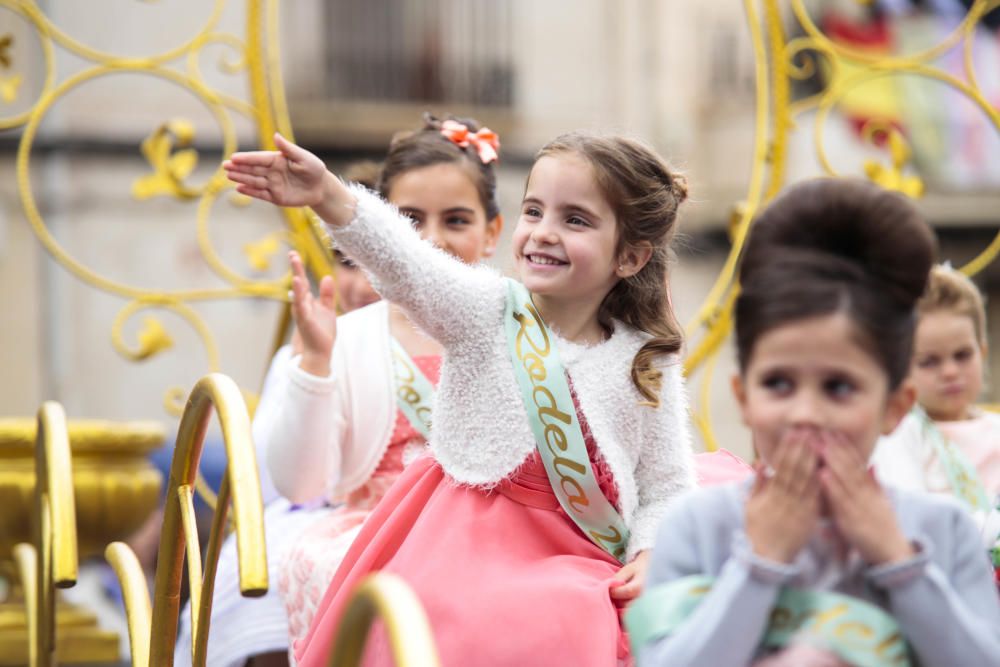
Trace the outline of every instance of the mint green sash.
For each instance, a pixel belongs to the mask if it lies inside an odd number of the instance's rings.
[[[907,644],[894,618],[879,608],[860,599],[837,593],[789,588],[783,588],[771,612],[768,625],[760,644],[760,648],[773,649],[801,642],[832,651],[845,661],[858,667],[910,666]],[[649,642],[672,634],[688,619],[711,589],[715,578],[696,574],[645,591],[626,611],[625,620],[634,652]],[[723,635],[717,641],[727,641]]]
[[[916,405],[912,410],[922,426],[922,437],[930,441],[947,476],[954,495],[968,504],[972,509],[988,511],[992,508],[985,489],[973,464],[955,444],[946,438],[924,409]]]
[[[554,493],[565,511],[592,541],[620,561],[624,559],[629,532],[624,521],[602,492],[594,475],[564,370],[545,324],[532,303],[530,294],[522,284],[510,279],[505,316],[505,325],[514,370],[538,450]]]
[[[411,424],[427,441],[430,437],[431,425],[431,407],[436,388],[420,370],[402,346],[393,337],[391,341],[396,385],[396,404]]]

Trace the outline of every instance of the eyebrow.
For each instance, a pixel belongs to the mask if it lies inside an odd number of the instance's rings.
[[[441,212],[446,214],[451,213],[460,213],[458,212],[475,214],[475,210],[464,206],[457,206],[446,209]],[[403,211],[424,214],[424,210],[414,206],[404,206],[398,206],[399,211]]]
[[[588,217],[595,219],[599,219],[598,214],[584,206],[577,204],[568,204],[562,208],[567,211],[580,213]],[[543,202],[534,197],[525,197],[522,202],[522,206],[527,203],[539,205],[543,205]]]

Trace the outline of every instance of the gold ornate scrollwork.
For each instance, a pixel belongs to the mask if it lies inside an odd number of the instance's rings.
[[[962,21],[938,43],[917,52],[903,55],[874,53],[841,44],[827,36],[813,20],[803,0],[790,0],[791,13],[804,35],[788,40],[779,0],[743,0],[754,55],[756,84],[755,135],[748,194],[730,231],[732,247],[719,276],[686,332],[692,344],[684,365],[688,376],[700,371],[701,389],[698,393],[693,417],[709,450],[715,448],[708,402],[714,359],[732,327],[732,308],[739,290],[736,278],[737,260],[753,217],[784,185],[789,137],[804,114],[815,111],[812,121],[814,150],[823,170],[831,176],[839,176],[827,154],[823,132],[827,120],[850,92],[879,79],[911,75],[942,83],[968,98],[1000,132],[1000,111],[987,101],[976,76],[972,55],[975,28],[987,12],[1000,6],[1000,0],[975,0]],[[883,187],[915,197],[922,194],[926,186],[918,176],[905,173],[910,160],[910,149],[901,131],[883,122],[872,122],[865,129],[865,139],[870,142],[877,136],[888,152],[888,165],[874,160],[863,161],[859,171]],[[823,71],[827,84],[818,92],[799,100],[791,99],[790,84]],[[1000,233],[993,242],[961,270],[971,275],[982,270],[1000,254]],[[964,80],[955,77],[933,64],[944,54],[955,48],[962,48]]]
[[[11,104],[17,100],[19,90],[23,80],[22,74],[14,74],[9,76],[0,76],[0,98],[7,104]],[[0,37],[0,65],[4,70],[8,70],[12,67],[13,59],[10,53],[10,49],[14,42],[14,37],[10,34],[6,34]]]
[[[236,117],[246,117],[256,125],[261,146],[270,149],[275,129],[292,136],[283,92],[278,55],[278,0],[246,0],[246,34],[234,35],[219,30],[220,18],[228,2],[216,0],[207,8],[207,17],[194,34],[175,47],[140,58],[100,50],[74,37],[54,23],[33,0],[0,0],[0,5],[24,20],[37,37],[44,59],[45,78],[37,101],[24,113],[0,120],[0,129],[22,127],[16,162],[18,188],[27,220],[44,248],[59,264],[84,284],[127,301],[111,327],[112,346],[125,358],[139,363],[171,349],[173,340],[161,320],[148,316],[138,336],[138,345],[125,344],[122,326],[136,311],[155,308],[176,314],[195,330],[208,358],[207,371],[220,371],[222,361],[215,337],[199,309],[201,303],[250,298],[287,301],[289,275],[265,281],[253,276],[267,270],[285,242],[299,249],[313,273],[330,273],[334,264],[321,236],[304,211],[290,210],[283,213],[289,232],[272,234],[244,247],[248,274],[226,265],[208,233],[213,205],[220,196],[230,205],[246,205],[247,199],[236,194],[218,165],[205,182],[190,183],[193,172],[205,166],[194,145],[195,129],[190,121],[177,118],[165,121],[143,141],[140,150],[152,171],[134,180],[131,193],[140,200],[165,196],[196,204],[197,240],[203,259],[225,286],[166,291],[116,281],[70,254],[51,232],[35,200],[31,180],[31,156],[39,126],[54,105],[71,92],[94,81],[119,74],[140,74],[166,81],[193,95],[211,113],[220,134],[222,156],[237,150]],[[250,81],[250,98],[240,99],[211,84],[202,73],[202,55],[221,50],[214,64],[225,75],[245,75]],[[60,49],[84,61],[83,69],[63,80],[56,80],[55,53]],[[163,397],[167,412],[179,415],[187,390],[170,386]],[[11,64],[12,37],[0,38],[0,67]],[[0,99],[15,94],[18,83],[0,76]]]
[[[198,155],[196,150],[188,147],[192,144],[195,132],[193,124],[183,119],[174,119],[160,126],[141,143],[141,152],[153,169],[153,173],[139,178],[133,184],[132,192],[136,199],[142,200],[161,195],[170,195],[183,200],[195,199],[200,194],[197,189],[187,186],[184,182],[197,165]]]
[[[919,176],[908,176],[904,174],[904,167],[911,161],[912,153],[906,140],[897,128],[870,121],[863,129],[863,136],[866,141],[874,143],[876,135],[883,135],[891,156],[891,164],[887,167],[873,160],[866,160],[863,166],[864,172],[870,180],[885,189],[900,192],[912,198],[921,198],[926,190],[923,181]]]

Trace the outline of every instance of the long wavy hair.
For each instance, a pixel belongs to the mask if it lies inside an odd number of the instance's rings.
[[[602,302],[598,314],[600,323],[610,330],[614,318],[652,336],[633,358],[631,373],[633,383],[648,405],[658,407],[662,378],[658,357],[679,353],[683,342],[683,333],[672,307],[668,285],[668,277],[671,243],[675,233],[678,206],[688,197],[687,181],[650,148],[635,140],[617,136],[598,136],[581,133],[570,133],[556,138],[541,149],[535,159],[569,152],[583,156],[593,167],[603,195],[615,213],[617,224],[617,252],[647,243],[652,247],[652,257],[639,272],[618,282]]]

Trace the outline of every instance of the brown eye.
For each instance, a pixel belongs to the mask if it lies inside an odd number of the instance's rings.
[[[857,388],[853,382],[845,378],[830,378],[823,383],[824,391],[833,398],[841,399],[846,398],[853,394]]]
[[[761,381],[762,386],[772,392],[776,393],[785,394],[792,390],[794,385],[788,377],[782,374],[766,375]]]

